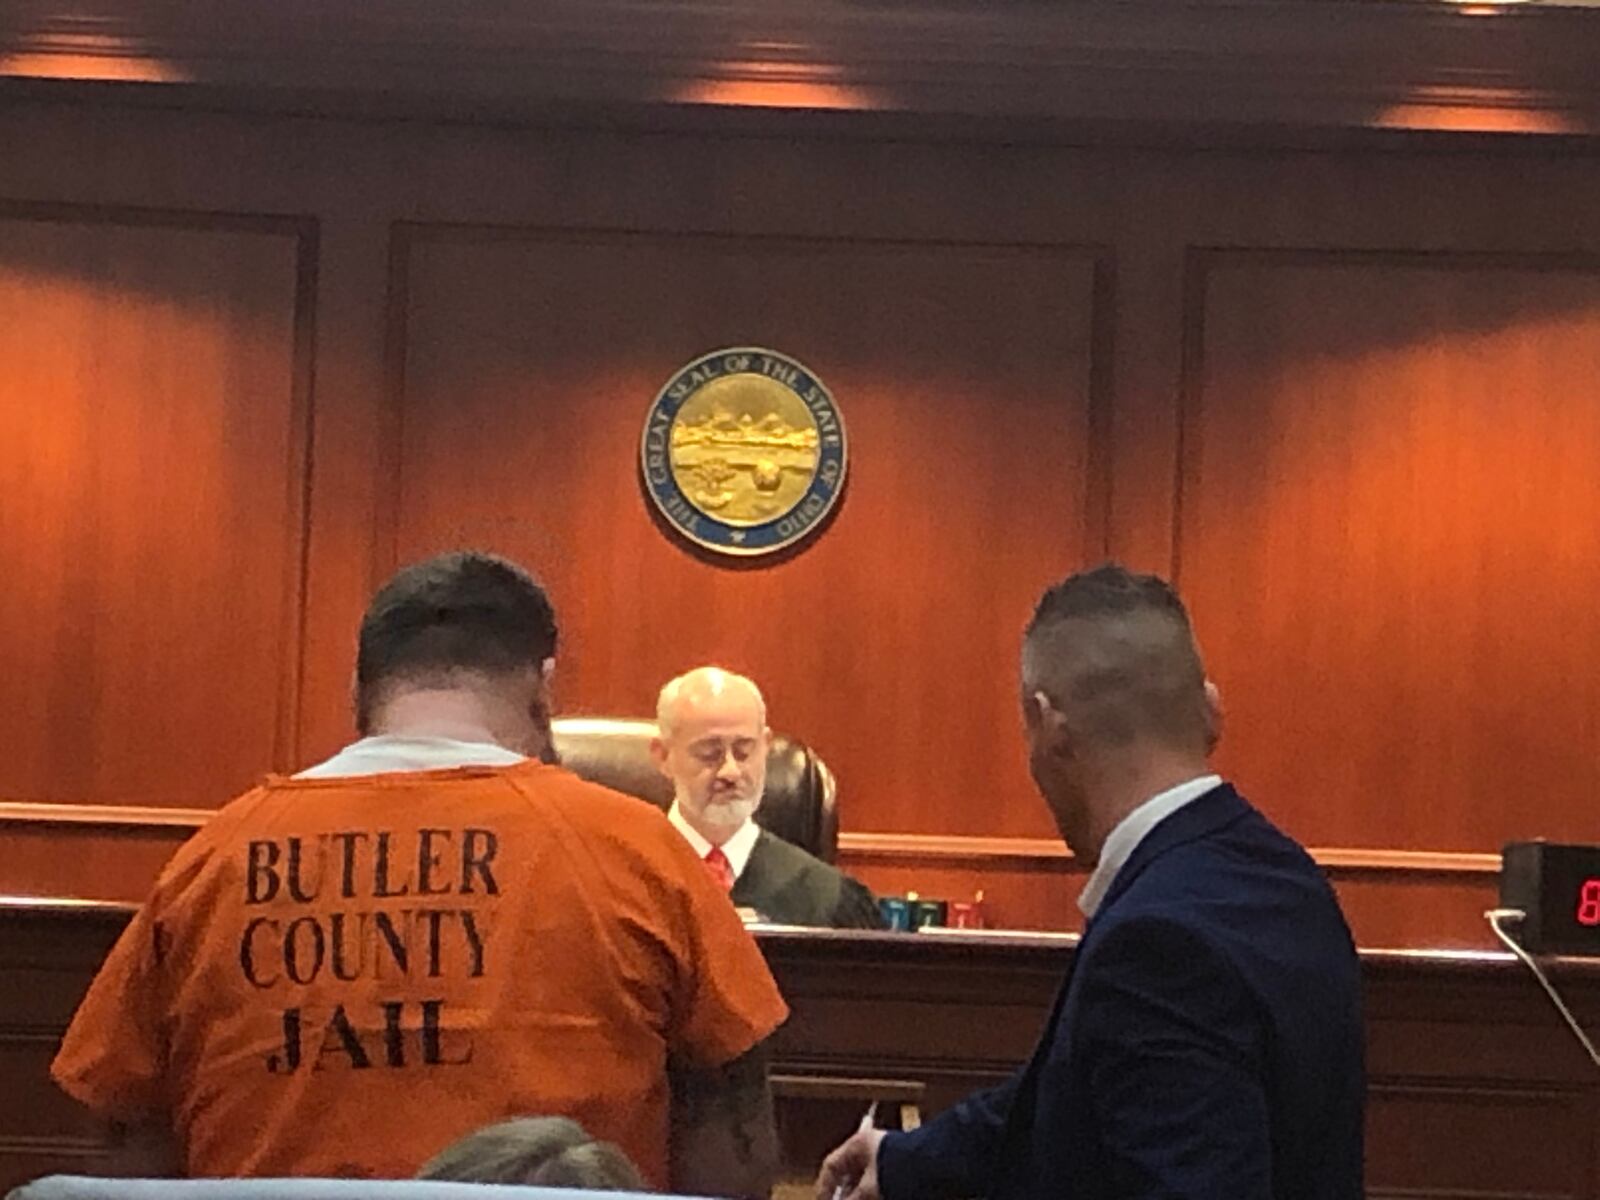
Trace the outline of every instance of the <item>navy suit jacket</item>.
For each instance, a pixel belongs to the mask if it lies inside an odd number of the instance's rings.
[[[887,1135],[878,1152],[879,1183],[885,1200],[942,1200],[981,1196],[996,1200],[1078,1200],[1185,1197],[1212,1200],[1361,1200],[1363,1193],[1364,1044],[1358,959],[1340,909],[1321,872],[1304,851],[1225,784],[1169,815],[1139,843],[1088,925],[1033,1059],[1004,1086],[970,1097],[915,1132]]]

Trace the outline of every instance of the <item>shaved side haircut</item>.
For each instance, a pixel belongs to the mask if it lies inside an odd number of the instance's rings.
[[[1204,671],[1187,612],[1172,586],[1155,575],[1133,573],[1115,563],[1072,575],[1044,593],[1027,628],[1023,648],[1023,682],[1027,693],[1043,692],[1079,736],[1111,748],[1142,740],[1205,752],[1210,734]]]

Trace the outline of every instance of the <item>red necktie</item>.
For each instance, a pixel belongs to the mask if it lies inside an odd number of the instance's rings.
[[[736,880],[729,859],[720,847],[714,845],[703,860],[711,875],[725,891],[731,891]]]

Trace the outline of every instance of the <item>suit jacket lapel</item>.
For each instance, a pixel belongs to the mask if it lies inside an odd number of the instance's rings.
[[[1012,1108],[1007,1117],[1007,1139],[1020,1137],[1031,1127],[1037,1077],[1054,1044],[1057,1030],[1087,934],[1074,948],[1065,973],[1058,987],[1052,1006],[1035,1047],[1025,1067]]]
[[[1038,1075],[1050,1053],[1074,977],[1098,920],[1146,867],[1168,850],[1214,832],[1249,812],[1249,805],[1225,782],[1167,817],[1142,840],[1121,870],[1075,948],[1039,1040],[1026,1067],[1007,1122],[1007,1141],[1020,1137],[1032,1126]]]
[[[1166,817],[1140,842],[1116,876],[1097,911],[1097,916],[1104,914],[1127,889],[1143,870],[1168,850],[1214,833],[1250,811],[1249,806],[1229,783],[1224,782]]]

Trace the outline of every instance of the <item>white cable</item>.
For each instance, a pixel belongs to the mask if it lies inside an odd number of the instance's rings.
[[[1561,998],[1538,964],[1502,926],[1503,921],[1523,921],[1527,915],[1521,909],[1493,909],[1486,912],[1485,916],[1493,932],[1534,975],[1596,1066],[1600,1066],[1600,1054]]]

